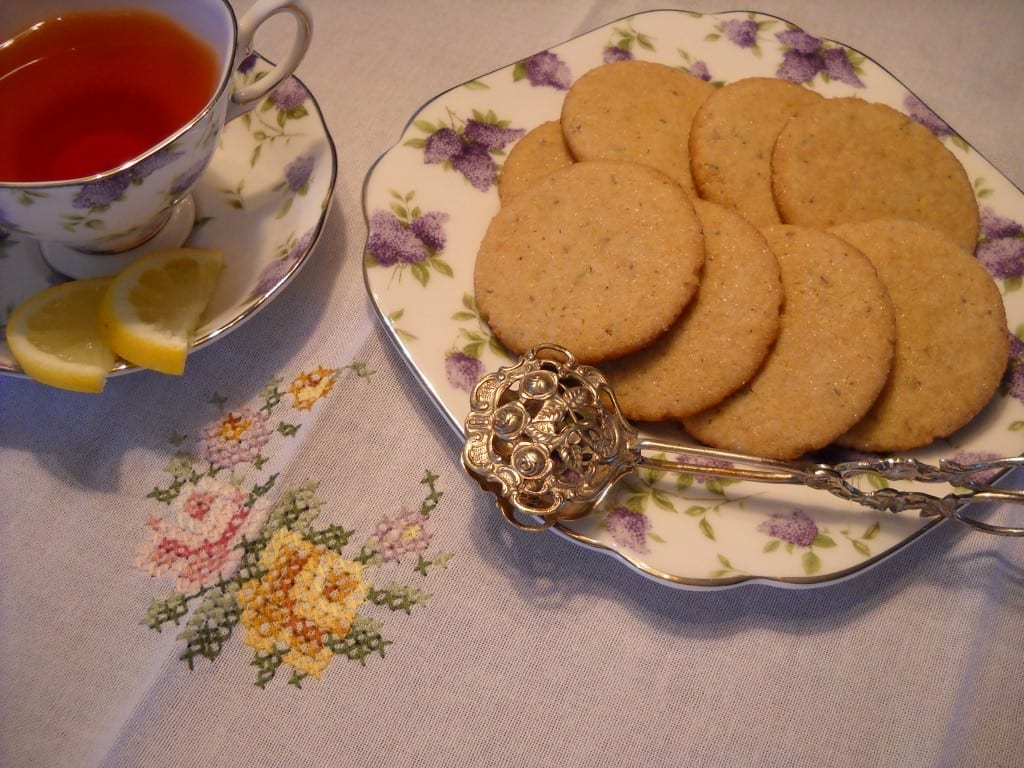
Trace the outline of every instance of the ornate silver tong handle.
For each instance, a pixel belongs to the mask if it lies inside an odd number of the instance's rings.
[[[979,531],[1004,536],[1024,536],[1024,526],[996,525],[970,515],[973,505],[990,502],[1024,505],[1024,490],[1001,489],[990,484],[990,478],[1024,466],[1024,455],[965,464],[943,459],[937,467],[909,458],[879,458],[830,464],[783,461],[642,437],[622,416],[610,386],[597,369],[579,364],[567,349],[554,345],[541,345],[528,352],[514,365],[485,376],[473,390],[462,457],[465,467],[485,489],[494,493],[505,518],[521,529],[542,530],[561,520],[579,519],[592,511],[619,478],[640,466],[757,482],[802,485],[881,511],[919,510],[924,516],[941,516]],[[860,490],[850,481],[864,474],[876,474],[888,480],[947,484],[961,490],[941,496],[887,487],[871,491]],[[540,523],[526,522],[519,517],[540,518]]]

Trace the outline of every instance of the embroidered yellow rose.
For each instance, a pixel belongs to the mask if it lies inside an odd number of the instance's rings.
[[[313,544],[298,533],[282,528],[276,532],[261,555],[260,566],[266,571],[262,578],[245,581],[238,594],[238,602],[243,608],[240,620],[247,630],[246,643],[260,653],[288,649],[281,661],[304,673],[317,677],[330,663],[333,653],[325,644],[330,635],[341,639],[348,633],[358,610],[366,598],[369,585],[363,578],[363,564],[346,559],[322,545]]]

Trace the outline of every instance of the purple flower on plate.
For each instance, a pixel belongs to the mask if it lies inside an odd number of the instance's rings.
[[[446,236],[444,230],[444,224],[449,220],[449,214],[442,212],[428,212],[412,220],[410,224],[410,229],[417,238],[427,247],[436,251],[442,251],[446,244]]]
[[[370,222],[370,231],[367,244],[367,250],[380,266],[391,266],[416,263],[425,260],[429,255],[426,245],[393,213],[381,209],[372,214]]]
[[[970,452],[959,451],[951,457],[953,461],[964,466],[968,466],[975,463],[988,461],[1000,458],[999,454],[992,453]],[[986,483],[991,482],[1002,470],[996,468],[972,473],[969,479],[975,482]]]
[[[424,150],[424,161],[428,164],[436,164],[451,160],[463,151],[463,145],[462,140],[458,133],[452,128],[441,128],[426,138]]]
[[[494,124],[470,118],[466,123],[464,130],[464,135],[471,143],[485,147],[489,151],[497,151],[514,142],[523,135],[524,131],[520,129],[505,128]]]
[[[311,175],[314,168],[314,159],[313,155],[301,155],[291,162],[285,167],[285,177],[287,184],[289,190],[294,193],[303,193],[307,190]]]
[[[711,468],[728,468],[733,465],[729,462],[718,459],[703,458],[696,456],[691,456],[683,454],[677,457],[679,461],[682,461],[692,465],[705,466]],[[698,483],[706,483],[710,480],[715,479],[715,476],[710,474],[694,473],[694,481]]]
[[[782,63],[776,73],[778,77],[797,83],[808,83],[820,74],[858,88],[865,87],[857,75],[846,48],[839,46],[828,47],[822,39],[811,35],[800,29],[790,29],[776,34],[777,39],[785,46]]]
[[[275,106],[282,111],[289,112],[303,105],[308,97],[309,94],[305,87],[294,77],[289,77],[280,84],[271,94],[271,98]]]
[[[452,159],[452,167],[466,178],[473,187],[481,191],[487,191],[495,181],[497,177],[497,167],[487,148],[478,144],[469,144],[464,146],[463,151]]]
[[[757,43],[757,39],[759,28],[757,22],[752,20],[727,20],[722,23],[722,30],[727,38],[736,45],[742,48],[747,48],[754,47]]]
[[[711,74],[705,61],[697,61],[690,67],[689,72],[691,75],[707,82],[711,82]]]
[[[627,549],[643,554],[649,553],[648,534],[652,526],[648,518],[642,512],[635,512],[625,507],[618,507],[606,517],[604,523],[605,527],[616,544]]]
[[[570,71],[567,64],[556,55],[548,51],[544,51],[534,55],[521,62],[524,73],[532,86],[549,86],[559,90],[567,90],[571,85],[572,80]]]
[[[72,200],[72,207],[78,209],[96,210],[105,208],[119,199],[131,184],[132,178],[130,172],[121,172],[94,182],[84,184]]]
[[[904,99],[904,107],[911,118],[928,128],[933,134],[940,138],[954,134],[952,129],[935,113],[913,94],[908,93]]]
[[[1019,223],[1011,219],[999,216],[988,206],[980,210],[980,240],[976,253],[978,259],[992,276],[997,279],[1004,279],[1024,277],[1024,227]]]
[[[1011,332],[1009,336],[1010,346],[1009,363],[1003,380],[1003,384],[1009,396],[1024,402],[1024,341]]]
[[[609,46],[604,49],[602,59],[604,63],[612,63],[618,61],[632,60],[634,57],[631,51],[618,46]]]
[[[448,353],[445,359],[445,371],[448,382],[458,390],[470,392],[484,373],[482,361],[459,351]]]
[[[757,530],[773,538],[801,547],[810,547],[813,543],[818,534],[818,525],[802,510],[796,509],[787,514],[776,513],[758,525]]]

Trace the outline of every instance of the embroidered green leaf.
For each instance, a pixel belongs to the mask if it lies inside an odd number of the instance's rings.
[[[297,433],[301,425],[287,423],[283,421],[277,425],[277,431],[284,436],[292,437]]]
[[[256,666],[258,670],[257,679],[255,684],[262,689],[272,680],[276,673],[278,668],[283,662],[284,652],[275,646],[271,651],[257,651],[254,655],[251,665]]]
[[[164,624],[172,620],[177,625],[180,618],[188,612],[187,600],[184,595],[176,592],[166,598],[152,601],[142,621],[148,628],[160,631]]]
[[[393,611],[401,610],[408,614],[414,606],[424,603],[429,598],[430,594],[418,589],[404,585],[394,583],[382,588],[370,587],[367,593],[367,602],[386,607]]]
[[[313,531],[307,538],[314,544],[318,545],[322,544],[328,549],[341,555],[343,549],[348,543],[354,531],[346,529],[339,525],[332,525],[321,531]]]
[[[325,645],[334,653],[365,664],[365,658],[374,652],[384,658],[386,645],[391,645],[391,641],[385,640],[380,630],[382,626],[378,621],[357,614],[348,633],[342,638],[331,636],[325,641]]]
[[[421,575],[426,576],[429,569],[435,567],[446,568],[448,563],[453,557],[453,553],[442,552],[436,556],[433,560],[425,558],[421,555],[418,555],[417,563],[413,570]]]

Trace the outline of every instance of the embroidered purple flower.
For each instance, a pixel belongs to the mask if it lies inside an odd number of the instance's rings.
[[[84,184],[72,200],[72,207],[78,209],[96,210],[105,208],[119,199],[131,184],[132,178],[130,172],[120,172],[94,182]]]
[[[377,551],[384,562],[397,561],[406,553],[420,553],[428,547],[432,536],[425,525],[428,518],[418,510],[403,508],[399,514],[393,517],[387,516],[375,527],[374,538],[377,543]]]
[[[604,63],[612,63],[618,61],[632,60],[634,57],[631,51],[619,46],[609,46],[604,49],[602,58]]]
[[[711,74],[705,61],[697,61],[690,67],[689,72],[691,75],[707,82],[711,82]]]
[[[727,38],[736,45],[742,48],[747,48],[754,47],[757,43],[757,39],[759,28],[757,22],[752,20],[727,20],[722,23],[722,30]]]
[[[758,531],[772,537],[800,547],[810,547],[813,543],[818,534],[818,528],[814,521],[801,510],[796,509],[788,514],[774,514],[768,519],[759,524],[757,528]]]
[[[993,277],[997,279],[1019,278],[1024,276],[1024,227],[1016,221],[997,215],[989,206],[980,210],[980,241],[976,253],[978,259]]]
[[[235,575],[244,552],[237,546],[243,538],[254,538],[270,511],[267,502],[261,498],[247,506],[245,492],[226,482],[210,477],[203,477],[197,484],[186,483],[170,506],[174,516],[171,522],[154,516],[146,522],[154,534],[134,560],[135,567],[158,577],[170,572],[177,576],[176,591],[187,596]]]
[[[786,47],[782,62],[776,73],[777,76],[796,83],[805,83],[810,81],[823,72],[828,77],[858,88],[865,86],[856,74],[847,49],[840,47],[827,47],[822,39],[813,36],[799,29],[790,29],[776,34],[777,39]]]
[[[308,97],[308,92],[304,86],[295,77],[290,77],[285,80],[275,88],[271,95],[272,101],[277,108],[285,112],[290,112],[303,105]]]
[[[918,98],[909,92],[904,99],[904,107],[911,118],[928,128],[933,134],[940,138],[951,135],[953,132],[951,128]]]
[[[551,52],[545,51],[534,55],[521,62],[523,72],[532,86],[549,86],[559,90],[567,90],[571,85],[572,79],[568,65]]]
[[[445,369],[448,382],[457,389],[468,392],[475,386],[484,373],[482,361],[457,350],[448,354],[445,359]]]
[[[642,513],[632,511],[625,507],[618,507],[607,516],[604,522],[605,527],[616,544],[627,549],[643,554],[650,552],[647,534],[652,526],[647,517]]]
[[[229,470],[239,464],[255,462],[263,446],[267,444],[272,434],[267,414],[248,407],[244,407],[230,412],[221,418],[205,427],[201,434],[201,455],[214,466]]]
[[[1024,402],[1024,342],[1014,334],[1009,334],[1010,345],[1009,364],[1003,382],[1008,395]]]

